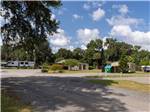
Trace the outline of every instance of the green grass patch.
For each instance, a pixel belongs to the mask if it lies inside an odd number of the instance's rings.
[[[101,80],[96,79],[94,80],[88,80],[88,82],[96,84],[100,84],[106,86],[112,86],[116,87],[129,89],[134,90],[145,92],[150,92],[150,85],[148,84],[137,83],[137,82],[125,80],[103,80],[99,79]]]
[[[19,99],[15,96],[9,96],[6,92],[2,91],[1,96],[1,112],[32,112],[31,107],[23,104],[23,103],[19,101]]]
[[[126,74],[118,73],[109,73],[111,74],[107,73],[109,74],[105,73],[107,74],[104,73],[99,75],[91,76],[85,76],[85,78],[109,78],[122,77],[138,77],[149,76],[149,73],[142,72],[138,72],[136,73],[124,73]]]

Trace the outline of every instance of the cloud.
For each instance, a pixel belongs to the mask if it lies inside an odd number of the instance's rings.
[[[13,15],[9,10],[10,16],[6,19],[5,20],[4,16],[6,13],[6,11],[1,10],[0,17],[0,27],[4,26],[5,24],[9,23],[11,17],[12,19]]]
[[[94,1],[92,2],[91,3],[91,4],[93,8],[97,8],[101,7],[104,3],[105,2],[99,1]]]
[[[112,8],[114,8],[119,10],[117,11],[121,13],[119,15],[115,15],[110,18],[107,18],[106,20],[108,24],[112,26],[119,25],[130,25],[128,26],[134,25],[132,26],[137,27],[137,25],[145,23],[144,22],[144,20],[140,18],[134,18],[127,15],[127,14],[129,11],[127,5],[123,4],[124,5],[112,5]]]
[[[122,14],[127,14],[128,13],[128,9],[127,5],[120,5],[119,12]]]
[[[85,3],[84,2],[83,7],[85,10],[89,10],[91,6],[87,3]]]
[[[86,45],[88,43],[92,40],[96,40],[94,39],[100,38],[100,33],[98,29],[90,29],[84,28],[86,29],[78,29],[77,31],[77,35],[80,42]]]
[[[142,46],[141,47],[144,49],[150,50],[150,32],[145,32],[137,30],[134,30],[132,29],[136,27],[140,24],[144,24],[144,20],[139,18],[133,18],[128,16],[127,14],[129,11],[127,5],[113,5],[112,8],[116,8],[120,14],[121,15],[112,16],[111,18],[107,19],[106,20],[111,27],[112,25],[112,28],[110,32],[110,36],[111,36],[117,39],[117,40],[126,42],[130,44]]]
[[[68,36],[67,37],[63,29],[58,29],[58,33],[54,33],[50,38],[50,43],[54,46],[60,47],[67,46],[70,42],[70,40]]]
[[[91,1],[87,2],[83,4],[83,8],[86,10],[88,10],[92,8],[95,9],[95,8],[99,8],[106,2],[102,1]]]
[[[92,13],[92,17],[94,21],[98,21],[105,15],[105,11],[103,9],[99,8],[97,10]]]
[[[83,19],[83,17],[77,14],[73,14],[73,18],[76,19]]]
[[[128,8],[129,7],[125,4],[121,5],[112,5],[113,10],[114,9],[118,9],[118,12],[122,14],[123,15],[127,14],[129,12]]]
[[[51,15],[51,20],[52,20],[56,19],[56,15],[54,14]]]
[[[0,27],[1,27],[5,24],[5,20],[1,15],[0,17]]]
[[[111,31],[111,35],[117,39],[118,40],[126,42],[134,45],[138,45],[142,46],[142,48],[150,50],[150,32],[144,32],[135,30],[137,31],[133,31],[130,26],[126,25],[116,25],[115,27],[114,25]]]
[[[66,48],[72,51],[75,49],[74,46],[70,45],[70,46]]]
[[[120,16],[113,16],[109,19],[107,19],[105,20],[109,23],[108,24],[112,26],[117,25],[137,25],[141,23],[143,23],[143,19],[139,19],[135,18],[127,17],[119,15]]]
[[[81,49],[86,50],[87,49],[86,45],[82,44],[84,45],[81,45]]]

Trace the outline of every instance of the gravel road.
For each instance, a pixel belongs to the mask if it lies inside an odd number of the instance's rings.
[[[55,76],[49,76],[49,74],[42,74],[41,75],[40,70],[6,70],[8,71],[3,71],[1,75],[2,76],[1,85],[2,89],[7,89],[13,93],[14,92],[19,97],[21,101],[32,106],[33,106],[33,112],[150,112],[150,93],[148,93],[133,91],[125,89],[111,87],[93,84],[88,82],[86,78],[82,78],[83,74],[82,74],[78,76],[74,77],[75,73],[74,75],[70,75],[58,77],[57,75]],[[85,74],[88,75],[94,75],[92,74]]]

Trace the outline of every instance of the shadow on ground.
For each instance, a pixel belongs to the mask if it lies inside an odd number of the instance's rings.
[[[125,104],[120,101],[120,100],[115,98],[109,97],[112,93],[118,96],[123,96],[123,94],[118,94],[111,92],[109,88],[106,86],[98,85],[87,82],[87,80],[83,78],[71,77],[62,77],[64,78],[56,77],[26,77],[24,78],[8,78],[2,79],[2,89],[6,89],[13,90],[19,97],[24,103],[32,105],[35,112],[87,112],[125,112],[129,111],[125,108]]]

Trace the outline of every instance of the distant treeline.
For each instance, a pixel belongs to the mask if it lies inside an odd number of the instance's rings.
[[[38,48],[35,53],[33,49],[32,51],[34,52],[30,52],[26,50],[22,47],[7,45],[3,44],[3,45],[1,48],[1,59],[6,61],[11,60],[26,60],[35,61],[37,66],[41,65],[44,63],[48,63],[50,64],[63,59],[75,59],[80,61],[81,62],[85,62],[89,64],[91,66],[95,66],[93,67],[99,66],[106,65],[104,64],[111,62],[118,61],[122,58],[120,57],[124,57],[126,58],[128,62],[132,62],[136,64],[137,65],[150,65],[150,52],[146,50],[142,50],[140,46],[134,46],[130,44],[128,44],[124,42],[120,42],[115,39],[109,38],[109,40],[108,38],[104,44],[103,45],[103,41],[99,39],[95,40],[91,40],[87,45],[87,49],[85,50],[84,50],[80,48],[76,48],[72,51],[64,48],[60,48],[57,53],[52,53],[52,51],[50,47],[49,48],[49,43],[47,42],[38,47]],[[105,45],[105,50],[104,48]]]

